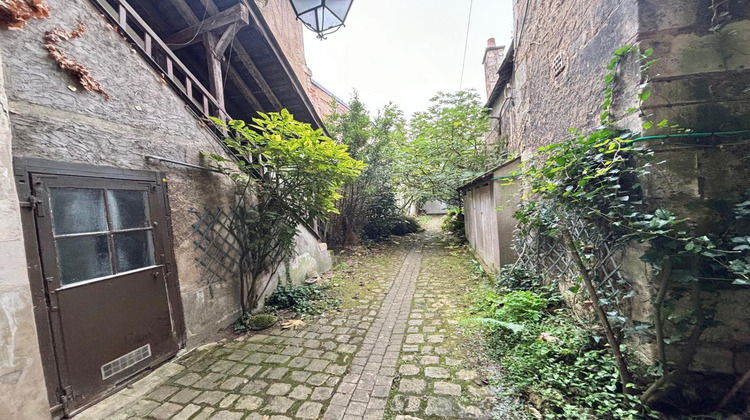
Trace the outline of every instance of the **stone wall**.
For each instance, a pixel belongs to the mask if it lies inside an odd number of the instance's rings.
[[[644,105],[645,116],[629,115],[624,111],[637,104],[636,95],[642,76],[634,60],[626,60],[618,71],[614,115],[619,127],[638,132],[646,119],[658,122],[665,119],[698,133],[750,129],[750,1],[744,0],[722,1],[716,14],[710,7],[719,3],[708,0],[574,0],[547,4],[536,1],[514,1],[516,43],[511,99],[502,112],[501,136],[508,136],[510,150],[526,158],[540,146],[566,139],[568,128],[575,127],[589,133],[598,126],[607,64],[614,50],[624,45],[638,43],[642,49],[653,48],[657,62],[650,68],[652,97]],[[647,204],[653,208],[667,207],[682,217],[689,217],[695,233],[722,233],[732,218],[731,205],[740,201],[749,184],[750,174],[747,158],[750,154],[749,136],[745,134],[650,140],[649,146],[657,151],[655,161],[667,161],[644,181]],[[708,280],[701,281],[702,299],[717,321],[704,333],[691,368],[703,375],[726,374],[729,381],[750,369],[750,319],[745,304],[750,296],[748,289]],[[633,318],[646,322],[652,322],[650,303],[654,282],[650,267],[638,259],[645,249],[640,245],[624,250],[623,271],[640,293],[632,302]],[[653,362],[653,342],[633,343],[642,362]],[[670,360],[680,360],[686,349],[674,346],[669,348]],[[677,311],[684,311],[693,304],[684,298],[677,303]],[[648,135],[664,134],[663,130],[651,130]],[[496,105],[492,115],[501,115]],[[702,386],[700,377],[693,385]]]
[[[507,106],[509,115],[502,130],[509,133],[509,150],[526,156],[541,146],[566,139],[570,128],[579,128],[585,132],[598,127],[607,64],[617,48],[635,41],[638,29],[637,0],[572,0],[544,3],[537,1],[515,1],[515,63],[512,84],[512,99]],[[626,81],[637,80],[637,68],[627,68],[623,74]],[[555,71],[555,61],[563,67],[558,75]],[[625,82],[626,87],[638,85]],[[626,94],[623,98],[634,97]]]
[[[26,260],[17,195],[13,173],[11,148],[12,136],[3,76],[3,57],[0,53],[0,411],[15,418],[32,419],[49,417],[49,409],[43,377],[41,360],[32,307],[33,305],[26,268]]]
[[[649,70],[652,80],[652,96],[643,107],[653,121],[667,120],[698,133],[743,130],[750,129],[750,15],[750,0],[734,0],[721,3],[714,14],[710,0],[641,0],[639,6],[640,48],[654,48],[654,58],[660,59]],[[695,234],[723,233],[734,220],[732,205],[747,200],[743,195],[750,186],[750,167],[746,158],[750,155],[750,134],[740,135],[723,135],[665,139],[650,141],[649,146],[656,151],[656,160],[665,162],[645,184],[651,206],[672,208],[680,217],[688,217]],[[750,317],[746,303],[750,298],[748,287],[729,286],[724,282],[703,279],[701,298],[708,311],[713,312],[716,320],[703,334],[697,353],[691,368],[696,371],[740,376],[750,369]],[[710,277],[703,267],[679,267],[697,270],[699,276]],[[655,129],[645,134],[652,135],[665,134],[664,129]],[[681,349],[671,348],[672,358],[678,358]],[[691,302],[683,299],[681,305],[689,309]],[[750,234],[750,226],[745,226],[741,233]]]
[[[165,172],[169,188],[169,202],[173,221],[174,247],[187,332],[187,347],[194,347],[236,319],[239,310],[237,284],[215,282],[212,299],[205,283],[200,279],[201,268],[195,260],[200,254],[193,242],[195,238],[192,225],[197,219],[190,209],[204,210],[229,205],[232,193],[231,184],[223,175],[146,159],[143,155],[150,154],[198,165],[204,164],[200,152],[224,154],[223,146],[187,108],[184,102],[162,80],[160,75],[150,67],[86,0],[47,0],[51,10],[50,19],[31,21],[23,31],[0,31],[0,54],[4,58],[5,88],[8,98],[8,107],[13,135],[12,148],[13,156],[42,158],[56,161]],[[23,410],[34,410],[34,398],[46,395],[41,392],[26,392],[22,384],[30,381],[39,383],[39,359],[34,328],[27,299],[29,288],[23,254],[18,254],[20,243],[20,225],[17,219],[17,199],[12,191],[1,188],[2,224],[0,246],[6,248],[13,264],[2,264],[0,307],[10,320],[18,320],[16,338],[17,346],[16,367],[29,366],[20,377],[0,364],[0,383],[18,380],[20,385],[1,397],[24,403]],[[88,29],[82,37],[64,42],[61,46],[76,60],[90,69],[92,75],[110,96],[108,101],[100,94],[86,91],[57,66],[44,49],[42,39],[45,32],[55,27],[73,31],[80,22]],[[303,230],[298,238],[299,257],[291,263],[294,269],[315,260],[318,273],[330,268],[330,258],[310,233]],[[8,155],[0,159],[2,172],[10,179],[12,171]],[[8,146],[7,132],[0,117],[0,138],[4,147]],[[7,330],[0,320],[0,335]],[[25,416],[19,414],[18,418],[38,418]]]

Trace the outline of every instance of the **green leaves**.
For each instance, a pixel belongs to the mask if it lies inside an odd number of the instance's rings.
[[[496,165],[500,160],[498,151],[491,146],[484,143],[484,137],[489,129],[489,117],[476,91],[460,91],[453,93],[439,93],[431,99],[432,105],[424,112],[415,113],[410,122],[410,136],[398,145],[394,179],[404,197],[420,202],[433,199],[456,204],[457,196],[456,190],[459,186],[487,170],[492,165]]]

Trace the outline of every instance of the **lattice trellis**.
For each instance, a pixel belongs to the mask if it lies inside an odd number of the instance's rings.
[[[598,281],[597,286],[602,295],[614,297],[614,304],[618,306],[624,303],[619,293],[622,288],[622,283],[627,281],[620,272],[622,265],[622,247],[615,243],[611,234],[603,232],[596,226],[576,214],[570,214],[565,217],[568,222],[571,233],[575,240],[584,246],[585,254],[591,256],[590,260],[596,264],[593,268],[593,273]],[[541,274],[546,278],[569,280],[580,276],[564,243],[562,237],[552,237],[531,233],[533,234],[522,237],[516,234],[514,246],[516,252],[519,256],[519,265],[525,268]]]
[[[230,233],[230,228],[232,216],[219,206],[216,210],[206,209],[202,213],[194,209],[189,210],[197,217],[197,222],[193,224],[194,234],[199,237],[194,242],[195,246],[203,253],[195,260],[203,267],[200,280],[208,285],[211,298],[213,298],[213,283],[217,281],[229,281],[239,278],[239,265],[241,252],[234,238]]]

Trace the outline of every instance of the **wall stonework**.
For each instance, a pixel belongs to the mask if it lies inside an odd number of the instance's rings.
[[[3,54],[0,52],[0,411],[11,418],[35,419],[49,417],[49,405],[47,401],[40,354],[32,309],[33,305],[26,268],[26,261],[17,194],[12,168],[12,159],[11,148],[12,138],[3,71]]]
[[[607,64],[617,48],[635,41],[638,31],[638,17],[637,0],[570,0],[543,4],[537,1],[515,1],[515,57],[514,76],[511,83],[513,99],[506,105],[508,116],[503,119],[503,131],[511,132],[509,150],[520,153],[525,157],[540,147],[567,138],[569,128],[579,128],[585,132],[598,127]],[[636,67],[632,66],[623,70],[624,86],[637,86],[627,81],[639,79]],[[553,63],[558,56],[565,67],[559,75],[553,74]],[[621,97],[630,102],[635,98],[634,89]]]
[[[146,159],[143,155],[150,154],[198,165],[204,164],[201,152],[227,155],[221,143],[188,109],[184,102],[105,20],[88,0],[46,0],[52,10],[50,19],[32,21],[21,31],[0,31],[0,54],[4,59],[3,68],[8,104],[0,103],[0,146],[10,147],[8,134],[3,125],[5,110],[9,111],[13,136],[11,153],[16,157],[31,157],[63,162],[99,165],[119,168],[166,172],[177,269],[186,327],[186,347],[195,347],[235,320],[239,310],[237,283],[214,283],[212,299],[206,283],[201,280],[201,266],[195,261],[202,253],[195,248],[193,223],[197,220],[191,209],[201,211],[229,206],[232,201],[232,183],[222,175]],[[0,186],[1,223],[0,236],[0,256],[15,255],[13,264],[0,264],[0,310],[11,320],[18,320],[16,367],[21,369],[20,377],[2,365],[6,358],[0,358],[0,389],[17,379],[19,385],[10,392],[1,392],[0,403],[9,397],[15,404],[24,403],[14,409],[34,411],[37,396],[43,399],[47,392],[26,392],[25,384],[30,381],[42,387],[44,383],[40,378],[40,364],[33,321],[27,301],[29,285],[23,254],[16,254],[21,243],[20,222],[14,214],[18,213],[18,199],[14,192]],[[110,95],[110,101],[99,94],[86,91],[57,66],[44,49],[42,39],[45,32],[57,27],[67,30],[74,29],[81,22],[88,28],[83,36],[60,44],[71,57],[90,68],[92,75]],[[320,273],[330,268],[330,256],[320,248],[310,233],[302,230],[298,238],[298,259],[313,258]],[[11,181],[13,173],[9,158],[0,150],[0,172]],[[8,327],[0,314],[0,334],[4,341]],[[44,418],[38,415],[20,415],[15,418]],[[315,243],[316,254],[310,251],[311,241]],[[10,304],[5,300],[17,295]]]
[[[636,43],[642,50],[653,48],[657,62],[649,69],[651,97],[643,106],[644,115],[628,114],[626,110],[637,105],[638,86],[645,76],[632,56],[624,60],[618,68],[614,94],[613,116],[618,127],[640,133],[644,120],[659,122],[664,119],[697,132],[723,132],[750,129],[750,1],[672,0],[578,0],[545,2],[514,1],[515,28],[513,73],[509,81],[510,89],[492,104],[492,114],[501,124],[491,136],[507,140],[509,151],[526,159],[540,147],[567,139],[569,128],[578,128],[586,134],[599,126],[607,64],[616,48]],[[667,161],[643,181],[647,206],[669,208],[681,217],[688,217],[695,234],[723,232],[733,219],[732,205],[746,199],[743,195],[749,187],[750,169],[746,161],[750,153],[750,136],[742,134],[652,140],[647,145],[656,151],[655,161]],[[701,299],[718,320],[704,332],[691,368],[706,375],[743,375],[750,367],[750,319],[745,304],[750,297],[750,289],[702,281]],[[655,288],[652,268],[639,259],[645,250],[644,245],[634,245],[624,250],[622,271],[639,294],[631,301],[632,318],[645,322],[653,321],[651,301]],[[632,342],[632,346],[641,362],[652,363],[655,355],[653,342]],[[684,354],[684,349],[673,346],[668,351],[675,361]],[[688,298],[677,302],[678,311],[692,306]],[[643,135],[665,134],[665,130],[651,129]]]
[[[640,48],[654,48],[654,58],[660,59],[650,68],[652,97],[644,106],[653,121],[667,120],[698,133],[743,130],[750,129],[750,51],[750,1],[734,0],[721,3],[715,16],[710,7],[712,2],[705,0],[639,0]],[[699,235],[726,231],[728,225],[735,221],[731,209],[733,205],[746,200],[743,195],[749,187],[750,171],[746,161],[750,154],[750,134],[735,136],[710,136],[680,139],[655,140],[648,143],[656,152],[655,159],[666,162],[643,184],[653,206],[670,208],[681,217],[688,217],[693,231]],[[691,370],[740,376],[750,369],[750,317],[746,304],[750,296],[750,291],[745,287],[730,286],[705,280],[701,298],[708,311],[715,311],[714,317],[717,321],[704,331]],[[655,129],[645,134],[651,135],[664,134],[664,130]],[[689,309],[693,303],[684,299],[679,305]],[[676,349],[670,349],[678,358]]]
[[[495,85],[498,79],[498,72],[504,56],[505,46],[497,46],[494,38],[490,38],[484,55],[483,63],[485,71],[486,91],[487,95],[489,96]]]

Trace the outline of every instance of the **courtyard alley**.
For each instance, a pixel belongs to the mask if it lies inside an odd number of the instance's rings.
[[[432,219],[424,233],[401,238],[373,249],[356,248],[343,254],[329,281],[333,283],[332,294],[342,300],[341,308],[305,319],[306,325],[295,330],[275,327],[257,334],[237,336],[199,348],[161,367],[154,373],[81,414],[79,419],[171,419],[272,420],[291,419],[419,419],[442,418],[480,419],[497,418],[497,401],[485,376],[489,369],[482,361],[478,334],[465,332],[460,321],[470,316],[471,292],[477,285],[470,255],[460,247],[451,246],[439,229],[439,219]]]

